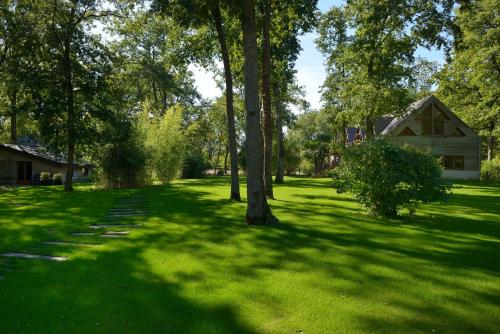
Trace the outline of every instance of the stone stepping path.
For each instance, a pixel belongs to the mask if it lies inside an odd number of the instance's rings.
[[[74,236],[93,236],[97,233],[91,232],[72,232],[74,233],[70,233]]]
[[[104,234],[101,235],[101,237],[111,237],[111,238],[126,237],[130,232],[128,231],[109,231]]]
[[[80,242],[61,240],[52,240],[50,241],[44,241],[43,244],[26,249],[0,254],[0,280],[4,277],[6,272],[18,269],[20,266],[19,262],[23,259],[28,259],[61,262],[69,260],[66,256],[47,255],[50,251],[50,246],[81,247],[96,247],[101,245],[97,243],[96,244]],[[135,194],[118,200],[115,204],[107,213],[105,221],[90,225],[89,228],[95,230],[99,229],[118,228],[134,228],[141,227],[141,224],[134,224],[131,222],[126,222],[118,223],[118,221],[122,221],[127,218],[135,218],[143,216],[147,216],[150,212],[147,202],[146,196],[139,194]],[[108,238],[126,238],[130,233],[130,231],[118,231],[106,231],[103,233],[99,233],[88,231],[77,231],[69,233],[71,236],[80,237],[96,237],[96,236]],[[48,229],[47,234],[56,234],[60,232],[58,229]],[[53,235],[53,238],[58,237]]]
[[[127,227],[140,227],[143,225],[137,224],[105,224],[101,225],[91,225],[90,228],[93,229],[104,229],[108,228]]]
[[[66,246],[85,247],[93,247],[102,246],[99,244],[91,244],[77,243],[62,241],[47,241],[43,243],[47,245],[61,245]]]
[[[22,253],[3,253],[2,256],[5,257],[23,258],[26,259],[38,259],[51,261],[55,261],[59,262],[68,260],[68,258],[66,257],[55,256],[41,255]]]

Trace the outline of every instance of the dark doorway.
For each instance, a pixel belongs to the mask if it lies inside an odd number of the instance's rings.
[[[20,184],[31,184],[32,178],[32,162],[28,161],[18,161],[17,164],[17,183]]]

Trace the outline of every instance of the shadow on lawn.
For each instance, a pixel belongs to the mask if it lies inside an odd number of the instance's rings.
[[[286,220],[274,227],[248,227],[231,217],[238,217],[243,211],[244,206],[228,206],[228,202],[210,200],[207,193],[184,190],[181,195],[174,189],[165,188],[161,193],[162,202],[156,213],[160,218],[189,227],[180,233],[164,235],[159,241],[153,230],[149,238],[141,240],[146,246],[157,242],[168,245],[172,252],[196,254],[215,272],[231,272],[234,277],[244,282],[247,277],[262,279],[266,270],[284,269],[298,272],[322,271],[332,277],[332,281],[343,280],[350,282],[350,286],[341,289],[354,298],[368,298],[374,291],[369,287],[383,282],[383,290],[401,292],[389,302],[392,306],[403,310],[406,317],[392,323],[379,314],[362,314],[357,316],[372,330],[380,330],[403,325],[394,331],[425,331],[437,328],[443,329],[443,319],[446,319],[446,329],[452,332],[486,332],[495,325],[491,323],[481,324],[463,318],[461,312],[469,307],[471,300],[500,306],[500,287],[489,289],[471,283],[486,276],[497,277],[500,273],[500,267],[497,259],[499,247],[499,221],[483,222],[474,217],[455,217],[443,214],[411,221],[418,229],[419,237],[408,233],[408,225],[400,226],[356,213],[346,217],[345,211],[337,213],[326,204],[320,208],[310,203],[296,203],[296,207],[286,200],[274,201],[275,208],[296,217],[294,221],[306,222],[302,224],[290,223]],[[369,267],[376,266],[384,270],[395,271],[414,280],[429,282],[436,289],[461,291],[460,295],[448,296],[446,305],[434,305],[432,296],[419,296],[415,298],[406,298],[407,282],[399,277],[387,277]],[[486,197],[473,202],[467,199],[468,195],[456,195],[452,206],[461,206],[464,211],[482,210]],[[233,257],[220,254],[214,245],[238,244],[239,254]],[[203,281],[212,279],[199,275],[185,275],[185,280]],[[350,263],[339,265],[334,256],[346,256],[353,259]],[[338,293],[338,286],[326,284],[325,293]],[[328,231],[324,225],[329,220],[340,228]],[[498,214],[498,206],[488,206],[487,213]],[[456,272],[453,280],[447,275],[451,272]],[[301,197],[315,199],[314,194]],[[496,240],[483,240],[483,235]]]
[[[120,333],[124,332],[139,333],[255,333],[239,321],[231,305],[207,305],[200,301],[189,299],[182,295],[183,287],[155,274],[142,257],[144,251],[153,245],[159,248],[167,246],[171,239],[160,234],[158,239],[152,235],[134,240],[121,240],[110,243],[119,247],[101,249],[97,248],[90,249],[84,254],[64,263],[53,263],[17,260],[17,269],[0,282],[0,333],[17,332],[24,333],[37,332]],[[113,191],[114,196],[107,195],[108,199],[101,198],[101,190],[65,194],[55,189],[43,189],[40,198],[36,199],[36,204],[53,208],[48,212],[39,212],[32,205],[21,208],[0,205],[0,218],[5,218],[7,212],[14,221],[0,226],[1,251],[11,251],[23,249],[48,239],[47,229],[57,228],[66,232],[88,228],[88,223],[105,214],[115,199],[130,191]],[[22,221],[27,217],[48,220],[46,225],[23,225]],[[71,213],[76,209],[82,210],[77,221]],[[169,200],[173,203],[183,197],[178,194]],[[20,193],[15,189],[10,196],[16,199]],[[35,199],[25,193],[24,199],[30,202]],[[147,187],[133,192],[148,192]]]
[[[271,227],[251,227],[244,225],[242,215],[246,204],[213,199],[209,191],[192,190],[190,186],[211,186],[203,180],[180,185],[144,188],[137,191],[147,194],[152,206],[151,218],[157,222],[145,226],[143,232],[126,241],[116,241],[116,247],[101,251],[91,250],[88,257],[57,265],[40,263],[29,270],[29,274],[0,287],[0,296],[10,302],[0,307],[1,322],[21,331],[29,331],[32,325],[61,332],[105,332],[250,333],[258,332],[241,322],[237,305],[222,302],[214,306],[184,296],[183,291],[188,284],[197,284],[204,290],[216,295],[228,287],[218,281],[222,272],[243,285],[267,279],[270,271],[283,270],[297,274],[315,272],[331,279],[315,282],[318,292],[330,295],[344,295],[352,300],[373,302],[374,295],[389,295],[379,300],[381,313],[363,314],[354,312],[351,316],[361,322],[361,329],[373,332],[406,332],[440,330],[456,333],[463,332],[485,333],[496,324],[472,322],[462,314],[469,310],[483,311],[483,302],[500,308],[500,287],[492,288],[468,283],[500,275],[498,259],[499,220],[487,222],[467,216],[454,218],[444,213],[433,213],[434,217],[419,217],[405,225],[393,224],[357,213],[352,209],[337,210],[333,202],[345,199],[333,196],[322,198],[332,204],[319,205],[282,200],[274,202],[275,211],[283,213],[282,223]],[[211,270],[187,269],[172,273],[176,281],[158,275],[144,259],[145,251],[167,252],[173,256],[188,255],[201,260]],[[467,195],[456,195],[450,205],[466,212],[485,209],[488,214],[500,214],[498,205],[490,206],[489,195],[475,201]],[[436,290],[462,292],[442,297],[447,303],[435,304],[433,295],[418,291],[409,292],[408,280],[427,282]],[[68,214],[76,207],[89,214],[82,220],[92,219],[93,202],[86,202],[83,198],[68,207],[68,203],[62,204]],[[11,234],[7,242],[26,234],[39,239],[39,226],[22,233],[11,230],[0,231]],[[29,303],[17,296],[27,285],[38,292],[29,296]],[[279,187],[305,187],[311,181],[293,180]],[[392,309],[403,310],[396,320],[383,315]],[[314,194],[303,194],[304,199],[317,199]],[[253,296],[241,295],[241,304]],[[325,183],[312,181],[312,189]],[[111,203],[103,202],[101,211]],[[229,247],[232,252],[223,252],[224,247]],[[495,240],[484,240],[484,236]]]

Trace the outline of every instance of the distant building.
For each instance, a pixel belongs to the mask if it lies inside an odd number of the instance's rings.
[[[429,150],[435,155],[440,157],[444,168],[443,177],[458,179],[479,179],[480,174],[481,148],[481,140],[477,133],[466,124],[434,96],[429,96],[411,104],[402,116],[398,117],[390,116],[384,116],[375,122],[375,129],[376,135],[384,136],[390,141],[398,145],[410,144],[416,147]],[[365,131],[361,128],[347,128],[346,133],[346,144],[350,145],[357,141],[365,140]]]
[[[64,181],[66,174],[66,158],[53,154],[43,145],[29,136],[19,137],[16,144],[0,144],[0,184],[38,184],[41,172],[48,172],[52,175],[56,173],[61,173]],[[74,181],[89,179],[95,167],[92,163],[84,161],[79,161],[74,163],[74,172],[73,179]]]

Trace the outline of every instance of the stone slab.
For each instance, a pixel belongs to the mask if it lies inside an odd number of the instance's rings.
[[[92,236],[96,234],[93,232],[75,232],[70,234],[73,234],[71,235],[78,236]]]
[[[92,247],[101,246],[97,244],[91,244],[75,243],[59,241],[48,241],[43,243],[50,245],[65,245],[69,246],[86,247]]]
[[[119,227],[141,227],[141,225],[139,224],[107,224],[105,225],[91,225],[90,228],[93,229],[114,228]]]
[[[55,256],[39,255],[34,254],[18,253],[3,253],[2,256],[7,257],[21,258],[30,259],[39,259],[43,260],[60,262],[68,260],[68,258],[64,257]]]

